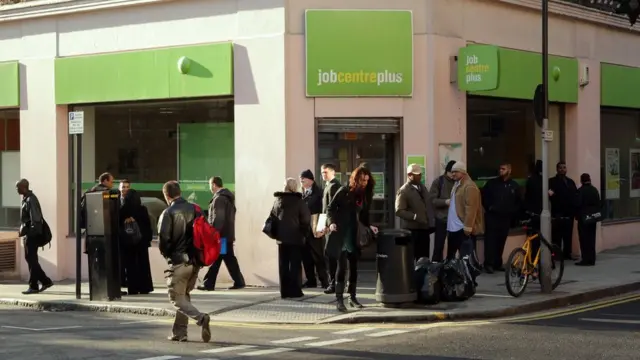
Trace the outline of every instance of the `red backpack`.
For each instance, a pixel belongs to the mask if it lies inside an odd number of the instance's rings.
[[[197,205],[193,204],[195,209],[196,215],[193,222],[193,244],[197,254],[197,258],[196,260],[200,266],[211,266],[216,261],[220,254],[221,250],[221,240],[219,231],[209,224],[202,212],[201,208]]]

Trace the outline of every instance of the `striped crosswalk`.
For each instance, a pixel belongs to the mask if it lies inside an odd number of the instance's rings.
[[[419,330],[418,328],[397,329],[393,330],[384,329],[380,329],[373,327],[358,327],[350,329],[323,333],[314,332],[313,336],[301,336],[272,340],[268,344],[260,345],[241,345],[215,346],[209,349],[198,351],[203,356],[197,357],[190,356],[164,355],[144,358],[139,360],[218,360],[217,356],[246,357],[256,357],[277,355],[302,349],[317,348],[325,348],[338,345],[350,343],[367,339],[391,336],[395,336]]]

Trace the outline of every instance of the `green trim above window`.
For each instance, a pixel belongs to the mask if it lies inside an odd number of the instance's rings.
[[[108,102],[219,96],[233,95],[233,43],[219,43],[202,45],[148,50],[64,58],[56,58],[55,63],[55,78],[56,104],[64,104],[103,103]]]
[[[20,94],[19,71],[19,65],[18,61],[0,63],[0,108],[16,107],[20,107]]]
[[[516,99],[532,100],[536,86],[542,82],[542,54],[502,48],[498,48],[498,59],[497,63],[498,79],[497,88],[490,90],[469,92],[470,95],[487,96]],[[549,55],[549,100],[554,102],[569,103],[577,103],[579,86],[578,80],[579,72],[578,59]],[[466,59],[458,57],[458,67],[466,66]],[[480,45],[469,45],[478,47]]]
[[[618,65],[602,63],[601,66],[601,106],[606,106],[628,108],[640,108],[640,97],[638,94],[640,90],[640,68],[636,68]]]

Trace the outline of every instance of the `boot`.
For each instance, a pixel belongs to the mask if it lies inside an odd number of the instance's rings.
[[[360,309],[364,308],[364,306],[358,301],[355,293],[351,293],[348,300],[348,303],[350,307]]]
[[[344,303],[343,293],[344,291],[344,283],[337,283],[336,286],[336,307],[339,312],[343,312],[344,313],[348,311]]]

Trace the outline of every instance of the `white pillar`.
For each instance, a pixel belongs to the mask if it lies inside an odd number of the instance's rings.
[[[21,61],[21,106],[20,110],[21,176],[29,180],[33,191],[39,198],[44,216],[51,228],[53,236],[51,248],[40,252],[40,262],[44,270],[54,281],[62,278],[65,271],[67,262],[74,262],[65,258],[70,244],[65,243],[68,227],[68,137],[67,106],[56,106],[54,88],[54,57],[42,59],[26,59]],[[24,277],[27,272],[26,264],[22,259],[21,273]]]

